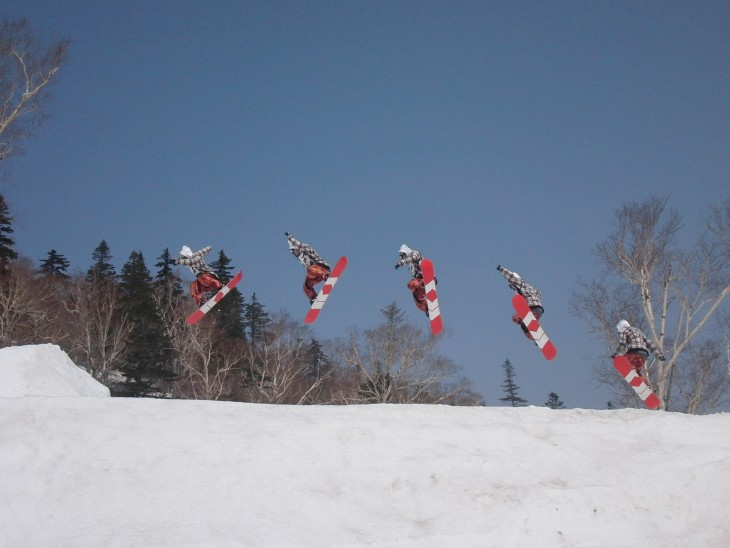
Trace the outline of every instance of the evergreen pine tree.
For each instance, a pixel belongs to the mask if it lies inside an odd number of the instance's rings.
[[[506,395],[506,396],[498,399],[501,401],[507,402],[513,407],[525,406],[528,401],[518,396],[519,387],[515,382],[515,371],[509,359],[507,359],[503,365],[503,368],[505,372],[505,380],[501,387]]]
[[[255,293],[253,292],[250,303],[245,305],[245,312],[244,316],[246,329],[250,343],[255,346],[264,336],[267,328],[271,323],[269,315],[264,306],[258,300]]]
[[[172,297],[177,297],[183,294],[182,281],[178,275],[173,270],[171,266],[171,256],[168,248],[164,248],[163,252],[155,266],[158,270],[155,279],[156,286],[162,288],[170,288],[169,292],[164,293]]]
[[[92,258],[94,262],[87,272],[86,281],[93,283],[105,281],[116,281],[116,273],[114,267],[110,262],[112,258],[109,247],[105,240],[102,240],[92,253]]]
[[[565,409],[564,402],[560,400],[558,395],[554,392],[550,392],[547,400],[545,406],[552,409]]]
[[[48,253],[47,259],[41,261],[40,272],[44,274],[67,279],[70,276],[66,273],[70,263],[63,255],[59,254],[55,249],[51,249]]]
[[[308,376],[316,379],[327,373],[333,366],[324,352],[320,343],[316,338],[312,338],[306,354],[307,372]]]
[[[245,339],[245,322],[244,318],[245,308],[244,298],[238,288],[234,288],[216,307],[213,311],[224,333],[229,337],[233,339]],[[231,261],[221,249],[217,260],[211,263],[211,267],[218,278],[225,284],[233,278],[235,269],[230,265]]]
[[[12,217],[9,216],[9,210],[4,198],[1,194],[0,196],[0,273],[7,271],[11,262],[17,259],[18,255],[12,248],[15,243],[8,235],[13,233],[12,222]]]
[[[231,259],[226,256],[225,252],[221,250],[218,255],[218,259],[210,264],[211,268],[216,276],[225,284],[231,280],[233,276],[234,267],[230,266]]]
[[[159,381],[171,379],[171,364],[172,360],[170,347],[157,307],[154,296],[154,284],[141,252],[132,252],[127,263],[123,267],[120,277],[120,287],[124,293],[123,301],[125,309],[133,324],[128,343],[129,351],[127,360],[128,364],[124,371],[128,379],[126,386],[131,396],[146,396],[155,394],[155,383],[159,391]]]

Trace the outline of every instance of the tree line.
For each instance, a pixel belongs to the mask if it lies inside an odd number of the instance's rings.
[[[382,308],[383,323],[369,330],[351,329],[345,338],[334,341],[317,341],[309,328],[292,319],[287,312],[269,313],[254,292],[247,301],[237,289],[231,292],[202,323],[191,327],[184,322],[192,306],[183,289],[183,281],[173,270],[167,248],[156,259],[152,275],[141,252],[133,251],[119,273],[115,272],[110,249],[104,240],[91,252],[92,263],[84,275],[70,276],[68,261],[54,248],[36,266],[13,250],[12,223],[4,198],[0,195],[0,346],[49,342],[57,344],[115,395],[213,399],[275,403],[444,403],[460,405],[485,404],[466,378],[456,379],[460,368],[438,352],[438,338],[427,336],[404,319],[404,314],[394,302]],[[686,252],[677,244],[681,223],[678,213],[667,208],[667,198],[653,198],[618,209],[616,230],[596,248],[596,255],[606,267],[600,280],[580,281],[572,302],[575,312],[605,344],[605,355],[595,357],[596,379],[612,388],[610,407],[642,406],[626,383],[614,371],[607,357],[617,344],[616,323],[623,317],[647,333],[668,358],[665,362],[650,361],[645,368],[666,410],[705,414],[723,408],[730,400],[730,313],[722,305],[730,290],[730,199],[713,207],[698,240]],[[229,281],[235,268],[222,250],[211,266],[223,281]],[[514,390],[512,366],[505,368],[505,404],[524,405]],[[563,407],[559,397],[552,391],[544,405],[554,408]]]
[[[319,341],[303,323],[293,320],[286,311],[270,313],[254,293],[247,299],[235,288],[199,323],[190,327],[185,321],[193,306],[180,278],[173,268],[168,248],[163,250],[150,271],[142,253],[134,250],[117,274],[109,246],[103,239],[91,254],[92,261],[85,274],[69,275],[69,261],[54,248],[36,266],[13,250],[11,217],[4,199],[0,198],[0,346],[46,343],[58,344],[79,365],[118,396],[209,399],[283,404],[414,403],[441,403],[459,405],[479,405],[484,403],[467,378],[457,378],[459,367],[438,352],[438,339],[424,334],[404,319],[404,314],[394,302],[383,308],[383,324],[368,330],[351,329],[342,341]],[[222,249],[210,266],[221,281],[230,281],[235,269]]]

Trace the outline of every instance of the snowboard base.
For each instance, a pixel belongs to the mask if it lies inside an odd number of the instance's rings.
[[[547,360],[551,360],[555,358],[557,354],[556,348],[546,335],[524,297],[516,293],[512,299],[512,304],[523,324],[528,330],[532,338]]]

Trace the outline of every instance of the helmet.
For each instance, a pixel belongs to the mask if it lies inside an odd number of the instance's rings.
[[[191,258],[193,254],[192,250],[187,246],[182,246],[182,248],[180,252],[180,255],[185,256],[183,257]]]
[[[623,319],[621,320],[620,320],[616,326],[616,328],[619,333],[630,326],[629,322]]]
[[[399,250],[399,254],[409,255],[412,251],[406,244],[402,244]]]

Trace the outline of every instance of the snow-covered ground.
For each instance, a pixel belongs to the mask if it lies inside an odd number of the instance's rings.
[[[392,405],[287,407],[236,403],[108,398],[108,391],[75,366],[57,346],[45,345],[0,349],[0,547],[86,546],[300,546],[471,547],[613,546],[730,547],[730,414],[696,416],[640,410],[552,410],[545,408],[466,408]]]

